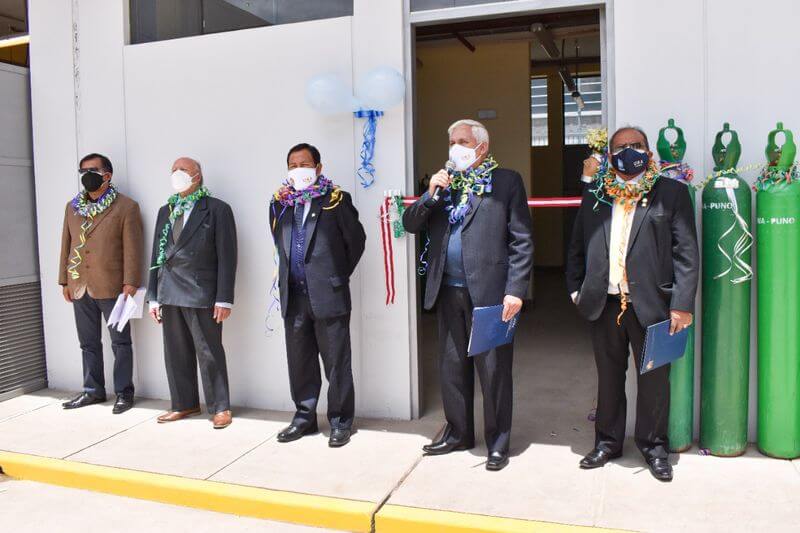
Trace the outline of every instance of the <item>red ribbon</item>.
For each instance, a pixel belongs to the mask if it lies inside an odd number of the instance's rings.
[[[581,197],[531,197],[526,200],[529,207],[579,207],[581,203]],[[408,206],[411,205],[419,199],[419,197],[413,196],[404,196],[403,201],[404,205]]]

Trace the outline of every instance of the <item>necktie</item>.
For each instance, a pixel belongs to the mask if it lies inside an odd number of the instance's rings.
[[[174,242],[177,242],[179,238],[183,228],[184,224],[184,220],[185,214],[182,214],[176,218],[173,224],[172,230]]]

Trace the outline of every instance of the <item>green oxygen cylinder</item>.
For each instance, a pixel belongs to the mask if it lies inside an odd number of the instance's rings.
[[[694,343],[695,330],[693,324],[689,330],[686,350],[684,356],[671,364],[670,375],[670,405],[668,435],[670,450],[674,452],[684,452],[691,448],[693,440],[694,400]],[[657,144],[663,174],[686,184],[689,188],[693,204],[695,200],[694,188],[690,183],[693,174],[690,168],[682,162],[686,149],[686,145],[683,130],[675,125],[674,119],[670,118],[666,127],[660,129]],[[672,143],[666,138],[666,131],[675,131],[676,137]]]
[[[701,378],[700,446],[716,456],[737,456],[746,452],[748,429],[749,360],[751,285],[753,274],[751,263],[751,252],[753,237],[751,232],[752,198],[750,186],[734,171],[742,151],[737,134],[726,122],[722,131],[718,132],[712,150],[715,175],[704,187],[702,195],[702,355]],[[730,139],[726,147],[723,143],[723,136]]]
[[[796,149],[792,134],[779,122],[776,129],[770,132],[766,152],[768,164],[757,183],[758,335],[758,424],[757,441],[759,450],[765,455],[787,459],[800,457],[800,276],[797,271],[800,260],[800,186],[794,161]],[[785,143],[779,148],[775,143],[775,135],[783,133]]]

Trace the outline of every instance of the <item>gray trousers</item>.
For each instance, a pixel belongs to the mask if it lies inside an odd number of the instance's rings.
[[[213,320],[213,308],[192,308],[163,305],[161,306],[165,362],[171,398],[171,407],[174,412],[197,408],[200,404],[197,376],[198,362],[208,411],[214,414],[230,409],[229,388],[225,353],[222,343],[222,325]]]
[[[84,382],[84,391],[98,397],[106,397],[104,370],[103,351],[101,339],[101,316],[107,320],[117,299],[93,299],[86,292],[82,298],[73,302],[78,337],[82,351]],[[133,398],[135,388],[132,381],[133,369],[133,356],[130,329],[130,323],[120,333],[114,328],[109,329],[114,357],[114,392]]]

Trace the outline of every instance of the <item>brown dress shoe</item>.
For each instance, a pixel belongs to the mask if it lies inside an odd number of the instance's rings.
[[[159,416],[158,415],[157,422],[160,423],[165,423],[177,421],[181,420],[200,413],[201,411],[199,407],[180,411],[170,411]]]
[[[232,414],[230,410],[226,410],[215,414],[212,420],[214,429],[222,429],[228,427],[232,422]]]

